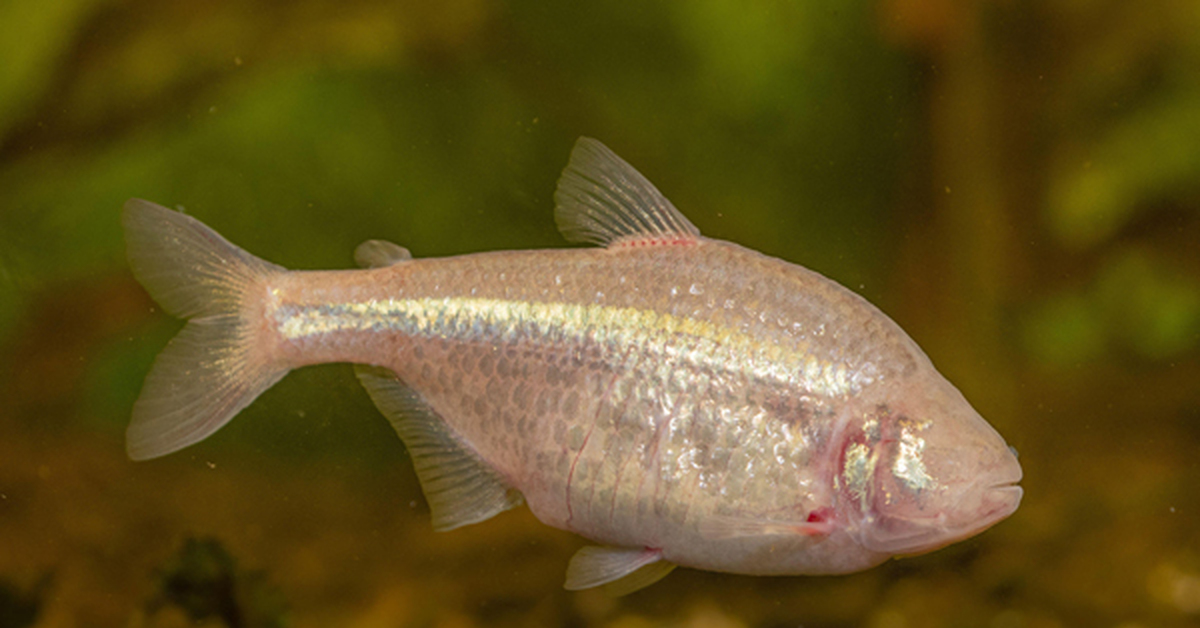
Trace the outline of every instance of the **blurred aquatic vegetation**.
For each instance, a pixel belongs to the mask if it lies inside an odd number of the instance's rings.
[[[43,93],[50,87],[56,66],[60,63],[92,11],[100,2],[93,0],[65,0],[41,4],[16,2],[0,3],[0,59],[5,60],[0,66],[0,138],[2,138],[28,114]]]
[[[1045,365],[1069,366],[1111,355],[1130,354],[1146,361],[1166,360],[1184,355],[1200,346],[1200,283],[1177,267],[1167,264],[1151,251],[1130,248],[1108,255],[1091,282],[1082,288],[1067,290],[1038,305],[1026,321],[1025,344],[1032,357]]]
[[[247,572],[239,569],[235,560],[217,539],[189,537],[183,541],[181,548],[156,571],[157,591],[146,604],[145,612],[149,621],[169,607],[180,610],[193,624],[215,619],[228,628],[281,628],[287,625],[288,606],[281,592],[269,584],[264,573],[259,571]]]
[[[1050,117],[1059,127],[1045,207],[1049,230],[1064,247],[1093,255],[1097,258],[1091,288],[1067,290],[1093,303],[1096,320],[1090,323],[1109,340],[1108,348],[1132,353],[1149,360],[1173,359],[1194,349],[1200,339],[1200,272],[1193,253],[1200,220],[1200,113],[1200,48],[1193,37],[1200,27],[1200,11],[1194,3],[1163,1],[1152,12],[1108,2],[1102,19],[1085,20],[1092,30],[1067,33],[1076,46],[1062,68],[1073,81],[1054,99]],[[1092,354],[1067,348],[1068,358],[1102,357],[1105,353]],[[1054,319],[1043,308],[1034,319]]]
[[[187,607],[219,623],[223,606],[262,594],[265,622],[289,600],[295,625],[819,625],[928,626],[1192,625],[1197,617],[1200,397],[1200,5],[1193,0],[972,0],[861,0],[833,3],[445,1],[247,1],[49,0],[0,2],[0,399],[0,578],[24,585],[53,569],[52,590],[16,586],[13,601],[37,603],[41,625],[118,625],[150,597],[163,623],[188,624]],[[418,256],[563,245],[551,219],[551,195],[570,146],[578,135],[598,136],[648,175],[705,232],[807,265],[863,294],[895,318],[1022,454],[1028,497],[1015,517],[976,541],[846,578],[754,579],[684,571],[645,593],[618,600],[559,592],[563,566],[579,540],[537,524],[526,510],[454,534],[434,536],[403,448],[343,367],[322,367],[295,372],[207,443],[167,460],[136,466],[124,460],[119,436],[150,361],[179,325],[157,311],[127,273],[117,216],[127,197],[145,197],[195,214],[253,253],[292,268],[345,268],[362,239],[394,239]],[[195,540],[162,565],[175,539],[192,529],[221,538],[245,561],[269,565],[278,590],[239,569],[224,545]],[[157,563],[156,595],[143,591]]]
[[[23,588],[5,578],[0,578],[0,627],[7,628],[24,628],[36,625],[39,619],[40,612],[53,580],[51,574],[45,574],[31,586],[27,588]]]
[[[1065,250],[1078,251],[1095,260],[1086,283],[1069,286],[1032,307],[1025,334],[1030,353],[1046,364],[1068,365],[1127,353],[1148,361],[1176,359],[1200,347],[1200,270],[1194,254],[1200,230],[1200,54],[1194,35],[1200,28],[1200,11],[1195,3],[1165,0],[1155,3],[1152,11],[1108,1],[1102,11],[1085,13],[1068,3],[1060,3],[1074,27],[1055,32],[1070,44],[1058,70],[1065,83],[1049,100],[1046,129],[1052,136],[1044,211],[1049,232]]]
[[[1070,46],[1060,62],[1063,83],[1050,104],[1050,120],[1057,132],[1046,207],[1049,229],[1067,246],[1083,249],[1099,246],[1120,236],[1130,225],[1164,211],[1163,204],[1176,200],[1193,201],[1183,206],[1190,207],[1200,195],[1200,61],[1200,48],[1194,35],[1200,27],[1200,9],[1188,0],[1159,0],[1146,7],[1134,7],[1113,1],[1101,2],[1102,10],[1085,12],[1071,1],[1054,3],[1071,18],[1057,34]]]
[[[941,305],[942,318],[971,326],[972,345],[1005,360],[1015,347],[998,342],[1019,329],[1018,358],[1061,372],[1095,361],[1132,356],[1147,364],[1193,354],[1200,341],[1200,264],[1195,253],[1200,234],[1200,50],[1194,35],[1200,27],[1200,5],[1186,0],[1161,0],[1136,6],[1110,0],[1091,4],[1064,0],[1039,3],[966,3],[951,11],[941,4],[891,0],[886,33],[930,59],[933,200],[939,228],[960,241],[947,273],[963,303]],[[920,261],[928,270],[946,262]]]

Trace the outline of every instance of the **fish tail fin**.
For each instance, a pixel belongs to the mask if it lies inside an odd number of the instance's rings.
[[[289,366],[272,361],[260,325],[251,323],[263,314],[265,286],[271,276],[286,271],[235,246],[198,220],[145,200],[131,199],[125,204],[122,220],[126,236],[128,261],[135,276],[166,312],[189,321],[157,357],[132,411],[132,420],[127,431],[127,453],[132,460],[144,460],[168,454],[210,436],[288,372]]]

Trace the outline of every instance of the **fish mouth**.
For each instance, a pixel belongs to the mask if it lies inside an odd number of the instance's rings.
[[[984,491],[981,512],[982,518],[990,525],[1003,519],[1012,514],[1018,508],[1023,496],[1023,488],[1018,484],[1021,479],[1020,469],[1011,479],[1004,479],[990,484]]]
[[[990,484],[977,494],[974,515],[957,525],[951,524],[942,529],[943,541],[938,547],[976,535],[1004,520],[1017,510],[1023,497],[1023,488],[1016,483],[1020,481],[1019,477],[1012,480],[1007,480]]]
[[[1023,488],[1015,483],[996,485],[987,489],[987,498],[990,502],[1010,505],[1011,507],[1007,514],[1015,510],[1019,503],[1023,495]]]
[[[883,515],[875,518],[876,527],[863,539],[863,545],[871,550],[894,555],[911,556],[923,554],[975,535],[993,526],[1015,512],[1023,496],[1023,488],[1016,484],[1020,478],[988,484],[983,490],[968,491],[968,504],[959,504],[958,516],[951,520],[944,511],[938,516],[924,522]]]
[[[1012,514],[1018,508],[1023,496],[1023,489],[1019,484],[1023,477],[1023,471],[1018,462],[1014,448],[1008,447],[1008,460],[997,469],[984,488],[980,514],[991,524],[1003,519]]]

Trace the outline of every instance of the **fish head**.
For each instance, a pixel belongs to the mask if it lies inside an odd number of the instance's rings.
[[[872,404],[852,421],[840,451],[835,483],[843,513],[859,543],[868,551],[889,555],[912,555],[932,551],[981,532],[1015,512],[1023,493],[1017,483],[1023,475],[1015,453],[949,382],[935,372],[923,386],[906,386],[901,394],[889,395],[888,402]]]

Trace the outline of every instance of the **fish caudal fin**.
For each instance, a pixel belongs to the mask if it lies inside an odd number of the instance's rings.
[[[208,437],[288,372],[287,366],[272,364],[257,334],[263,325],[252,324],[256,315],[261,316],[266,279],[286,270],[248,254],[196,219],[138,198],[125,203],[122,221],[126,235],[128,259],[134,275],[166,312],[189,321],[158,356],[134,405],[127,436],[127,453],[132,460],[143,460],[168,454]]]

